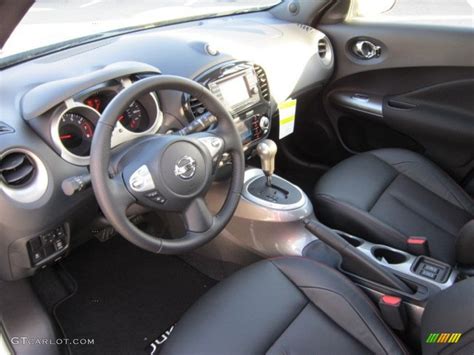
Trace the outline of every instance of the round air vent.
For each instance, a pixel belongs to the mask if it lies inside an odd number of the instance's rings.
[[[327,56],[328,45],[327,41],[324,39],[320,39],[318,42],[318,53],[321,58],[325,58],[326,54]]]
[[[26,185],[33,180],[36,170],[35,165],[33,159],[29,157],[26,153],[13,151],[8,153],[0,159],[0,176],[4,184],[9,187],[16,188],[21,187]]]
[[[332,62],[332,49],[330,44],[327,38],[320,38],[318,42],[318,53],[324,65],[330,65]]]

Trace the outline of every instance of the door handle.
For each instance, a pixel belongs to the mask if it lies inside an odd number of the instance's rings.
[[[379,57],[381,54],[381,47],[367,40],[357,40],[359,41],[355,42],[352,48],[354,54],[359,58],[366,60]]]

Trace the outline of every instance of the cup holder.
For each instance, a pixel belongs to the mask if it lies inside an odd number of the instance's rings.
[[[407,261],[408,257],[404,254],[393,250],[382,247],[374,247],[371,252],[376,259],[380,261],[384,261],[389,264],[401,264]]]
[[[347,234],[342,232],[337,232],[340,236],[350,244],[355,247],[358,247],[363,244],[364,241],[358,238]]]

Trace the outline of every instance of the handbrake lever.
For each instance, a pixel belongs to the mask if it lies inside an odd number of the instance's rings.
[[[364,254],[360,252],[352,245],[334,231],[319,222],[312,220],[304,220],[305,226],[312,234],[341,254],[342,258],[342,265],[343,269],[354,274],[403,292],[410,294],[414,292],[401,280]]]

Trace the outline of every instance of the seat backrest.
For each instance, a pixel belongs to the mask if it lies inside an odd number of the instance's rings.
[[[434,354],[474,354],[474,278],[469,278],[455,284],[451,287],[435,295],[428,303],[422,318],[421,332],[422,350],[423,355]]]
[[[460,230],[458,238],[456,242],[456,258],[457,262],[465,265],[474,266],[474,219],[464,225],[462,229]]]

